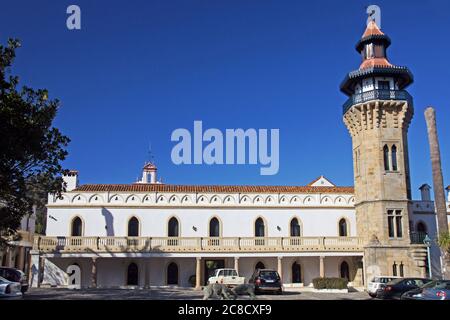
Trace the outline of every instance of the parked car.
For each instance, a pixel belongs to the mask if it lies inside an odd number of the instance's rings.
[[[377,290],[381,289],[389,282],[396,279],[400,279],[402,277],[388,276],[375,276],[368,284],[367,291],[370,296],[374,298],[377,294]]]
[[[249,280],[249,284],[254,284],[255,288],[255,293],[268,292],[266,291],[273,292],[278,294],[282,294],[283,288],[282,290],[282,285],[281,278],[277,271],[269,269],[257,269],[253,274]]]
[[[214,276],[210,277],[208,280],[208,284],[219,283],[224,284],[231,287],[246,283],[245,282],[245,277],[240,277],[235,269],[230,269],[222,268],[224,269],[219,269],[215,270],[215,272]]]
[[[402,300],[450,300],[450,280],[435,280],[437,281],[432,281],[426,284],[419,288],[409,291],[405,292],[401,297]]]
[[[27,278],[25,274],[25,273],[18,269],[5,267],[0,267],[0,277],[2,277],[10,281],[20,283],[21,287],[21,292],[24,293],[27,291],[29,286]]]
[[[18,298],[22,297],[21,287],[20,283],[10,281],[2,277],[0,277],[0,298]]]
[[[377,290],[377,298],[384,299],[400,299],[405,292],[420,288],[420,287],[429,282],[433,280],[429,279],[421,278],[401,278],[399,279],[395,279],[389,282],[383,287]]]

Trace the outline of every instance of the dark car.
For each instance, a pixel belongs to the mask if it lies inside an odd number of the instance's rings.
[[[24,293],[28,290],[29,285],[25,273],[18,269],[5,267],[0,267],[0,277],[2,277],[8,280],[13,282],[17,282],[21,284],[21,292]]]
[[[277,271],[269,269],[257,269],[253,274],[249,280],[249,283],[254,284],[255,288],[255,293],[270,292],[276,293],[278,294],[282,294],[282,285],[281,278]]]
[[[387,284],[377,291],[377,298],[382,299],[400,299],[402,295],[406,292],[413,290],[418,289],[427,283],[431,281],[431,279],[419,278],[400,278],[387,283]]]
[[[432,281],[417,289],[405,292],[401,297],[402,300],[450,300],[450,280],[435,280],[437,281]]]

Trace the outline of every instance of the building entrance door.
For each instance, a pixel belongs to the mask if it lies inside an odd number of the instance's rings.
[[[204,271],[205,269],[204,276],[205,274],[204,281],[204,285],[206,285],[209,278],[214,275],[216,269],[224,268],[225,267],[225,263],[224,260],[205,260],[204,265]]]

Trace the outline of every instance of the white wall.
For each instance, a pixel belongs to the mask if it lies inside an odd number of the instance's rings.
[[[197,208],[193,209],[187,208],[128,208],[75,208],[71,207],[67,208],[48,208],[48,215],[54,217],[56,221],[50,217],[47,221],[47,236],[69,236],[71,223],[74,217],[78,216],[84,221],[84,236],[126,236],[128,221],[133,215],[140,220],[141,229],[140,236],[166,237],[168,220],[173,216],[179,219],[181,237],[208,237],[209,220],[213,217],[218,217],[222,224],[222,237],[254,237],[254,222],[259,216],[264,218],[267,232],[266,236],[273,237],[289,236],[291,219],[297,217],[302,224],[302,236],[338,236],[338,221],[343,217],[349,221],[349,236],[356,236],[356,224],[355,213],[353,209],[338,208],[332,209],[311,208],[297,209],[292,208],[286,209],[261,209],[255,208],[243,209]],[[193,227],[197,228],[196,232]]]

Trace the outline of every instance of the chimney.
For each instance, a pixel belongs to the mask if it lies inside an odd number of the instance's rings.
[[[78,171],[74,170],[70,170],[67,174],[62,176],[63,180],[66,184],[66,191],[71,191],[77,188],[78,186]]]
[[[431,107],[428,107],[425,111],[425,117],[427,125],[429,143],[430,147],[430,153],[432,165],[432,171],[434,190],[435,205],[437,216],[437,225],[438,233],[448,233],[448,226],[446,204],[441,162],[440,150],[437,131],[435,110]]]
[[[421,200],[424,201],[431,201],[431,192],[430,194],[431,187],[427,184],[423,184],[419,189],[421,192]]]

